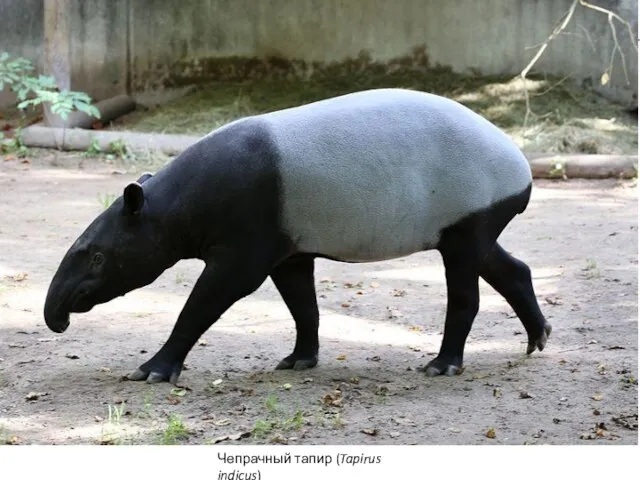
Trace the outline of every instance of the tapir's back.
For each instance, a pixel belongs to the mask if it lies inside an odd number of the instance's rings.
[[[282,182],[282,219],[284,227],[301,251],[313,252],[349,261],[374,261],[436,247],[441,230],[471,213],[484,209],[501,200],[524,191],[531,184],[531,173],[528,163],[518,148],[502,131],[480,116],[454,101],[422,92],[394,89],[383,89],[361,92],[259,116],[265,123],[279,154],[279,171]]]

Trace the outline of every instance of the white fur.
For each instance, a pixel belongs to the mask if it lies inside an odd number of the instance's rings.
[[[532,181],[531,170],[519,148],[496,126],[457,102],[422,92],[397,89],[379,89],[360,92],[259,116],[268,126],[280,154],[280,171],[283,189],[283,225],[300,251],[318,253],[347,261],[375,261],[406,255],[436,246],[442,230],[470,213],[484,209],[501,200],[523,191]]]

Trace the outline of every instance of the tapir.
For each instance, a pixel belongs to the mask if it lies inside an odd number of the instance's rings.
[[[177,382],[186,357],[197,341],[235,302],[253,293],[270,277],[295,321],[296,337],[292,353],[279,362],[276,368],[302,370],[317,366],[319,350],[319,313],[314,282],[314,260],[320,258],[349,263],[385,261],[429,250],[439,250],[446,271],[447,305],[444,332],[439,353],[423,369],[428,376],[461,374],[466,340],[479,309],[479,277],[483,279],[508,301],[525,328],[528,339],[527,354],[543,349],[552,331],[537,302],[529,266],[511,255],[496,242],[502,230],[529,205],[533,177],[527,160],[510,138],[495,125],[456,101],[429,93],[403,89],[372,89],[235,120],[201,138],[155,174],[147,173],[125,186],[123,193],[87,227],[66,253],[51,282],[44,306],[44,321],[53,332],[65,332],[71,313],[80,313],[149,284],[181,259],[200,258],[205,264],[166,342],[149,360],[128,376],[132,380]]]

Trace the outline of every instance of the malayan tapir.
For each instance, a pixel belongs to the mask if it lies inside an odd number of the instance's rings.
[[[88,312],[95,306],[149,284],[181,259],[198,258],[206,263],[165,345],[128,377],[133,380],[177,382],[184,360],[201,335],[235,302],[255,291],[270,276],[296,323],[295,348],[275,368],[300,370],[317,366],[319,349],[319,315],[314,282],[314,258],[319,257],[344,262],[375,262],[433,249],[440,251],[445,269],[448,301],[443,339],[439,353],[424,369],[429,376],[458,374],[462,371],[464,346],[479,307],[479,276],[504,297],[521,321],[528,335],[527,353],[543,349],[552,330],[537,303],[528,266],[505,251],[496,241],[507,224],[527,207],[532,189],[532,174],[527,160],[507,135],[483,117],[455,101],[428,93],[402,89],[375,89],[345,95],[279,111],[242,118],[217,129],[189,147],[156,174],[147,173],[125,187],[123,195],[93,221],[66,253],[49,287],[44,309],[45,324],[56,333],[67,330],[70,313]]]

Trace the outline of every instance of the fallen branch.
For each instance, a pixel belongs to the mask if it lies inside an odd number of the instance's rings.
[[[574,0],[564,17],[541,45],[536,53],[530,61],[520,73],[520,78],[523,84],[526,110],[523,122],[523,129],[526,132],[527,123],[530,116],[535,114],[530,107],[530,96],[527,88],[526,79],[527,75],[540,58],[551,42],[566,29],[576,10],[578,4],[598,12],[606,14],[608,18],[608,22],[613,36],[614,46],[612,51],[608,68],[603,73],[601,77],[601,83],[604,85],[608,83],[611,77],[616,53],[620,56],[622,67],[627,84],[630,84],[626,61],[619,41],[617,31],[614,23],[614,19],[626,26],[630,37],[631,43],[636,51],[638,50],[632,28],[629,22],[610,10],[590,3],[584,0]],[[593,48],[593,43],[585,30],[588,38]]]

